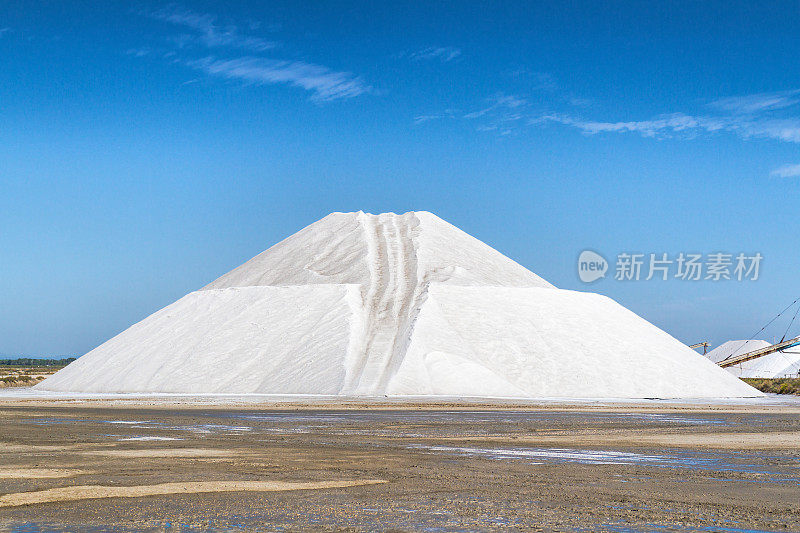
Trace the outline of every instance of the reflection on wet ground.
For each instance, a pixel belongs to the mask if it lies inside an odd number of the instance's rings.
[[[639,528],[633,528],[624,525],[606,524],[602,524],[598,527],[594,527],[590,529],[578,529],[575,531],[599,531],[611,533],[645,533],[650,532],[654,533],[669,532],[708,533],[778,533],[774,531],[754,529],[746,529],[734,527],[727,527],[719,525],[712,526],[686,527],[679,524],[666,525],[654,524],[646,524]]]
[[[207,413],[207,415],[248,420],[270,421],[276,423],[312,424],[329,426],[333,425],[362,424],[366,422],[416,424],[422,424],[426,426],[451,422],[461,424],[470,422],[476,425],[490,423],[499,425],[508,424],[521,424],[570,425],[576,421],[582,421],[588,424],[618,423],[628,421],[635,424],[700,425],[730,425],[732,421],[712,416],[684,416],[675,414],[643,413],[592,412],[589,416],[583,412],[525,411],[466,411],[462,410],[417,412],[384,410],[372,412],[358,411],[346,412],[338,411],[303,414],[278,412],[266,413]]]
[[[431,411],[427,412],[389,411],[364,412],[326,411],[299,414],[295,412],[234,412],[212,411],[197,414],[203,418],[214,420],[234,420],[236,424],[202,422],[192,425],[171,425],[153,420],[104,420],[105,423],[145,430],[189,432],[200,435],[252,431],[268,434],[318,433],[332,435],[364,435],[378,437],[435,437],[494,434],[498,431],[521,430],[535,430],[545,427],[552,431],[561,428],[574,428],[576,423],[584,427],[640,427],[644,425],[654,427],[722,427],[734,425],[736,421],[710,416],[685,416],[673,414],[645,413],[612,413],[596,412],[587,417],[585,413],[541,411],[501,412],[473,411]],[[39,425],[68,424],[88,421],[80,418],[51,416],[29,419],[24,422]]]
[[[630,465],[637,464],[662,468],[683,468],[700,469],[717,472],[737,472],[763,475],[759,482],[782,482],[800,484],[800,477],[792,476],[800,465],[800,461],[780,457],[741,453],[718,453],[690,452],[671,450],[669,454],[645,454],[623,451],[558,448],[487,448],[440,446],[412,444],[408,448],[422,450],[432,453],[444,453],[482,457],[494,460],[525,460],[530,464],[557,463],[572,463],[602,465]]]

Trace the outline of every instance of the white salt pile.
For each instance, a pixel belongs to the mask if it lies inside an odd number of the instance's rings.
[[[432,214],[425,212],[374,215],[362,213],[334,213],[289,237],[200,290],[190,294],[136,324],[38,385],[40,389],[59,391],[312,394],[360,396],[583,397],[741,397],[761,394],[664,332],[605,296],[557,289],[537,275]]]
[[[725,368],[730,372],[738,377],[747,378],[792,378],[800,376],[800,347],[794,347],[781,352],[777,352]],[[731,340],[710,351],[706,356],[712,361],[717,363],[745,353],[771,346],[769,342],[762,340]]]

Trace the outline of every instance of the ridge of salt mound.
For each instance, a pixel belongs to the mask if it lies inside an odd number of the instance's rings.
[[[36,387],[45,390],[85,392],[153,392],[313,394],[356,396],[597,397],[678,397],[759,396],[757,391],[610,299],[595,294],[561,290],[480,241],[428,212],[372,214],[336,212],[305,228],[195,292],[162,309],[93,350]]]

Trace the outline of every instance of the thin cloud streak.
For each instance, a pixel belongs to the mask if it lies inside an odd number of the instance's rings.
[[[412,60],[418,61],[423,60],[438,60],[444,63],[454,60],[462,55],[461,49],[454,47],[430,47],[423,50],[413,53],[409,56]]]
[[[451,109],[441,113],[434,112],[414,117],[414,124],[419,125],[436,119],[460,119],[471,122],[475,130],[483,132],[497,132],[504,136],[518,132],[526,126],[553,121],[535,117],[537,112],[544,115],[546,109],[542,104],[542,100],[549,99],[551,104],[557,103],[571,107],[586,107],[591,101],[584,99],[578,99],[561,90],[555,77],[548,73],[530,70],[524,67],[505,72],[505,76],[514,78],[525,83],[528,90],[539,94],[523,96],[498,92],[485,99],[486,105],[467,113],[455,112]]]
[[[780,167],[772,171],[770,175],[774,177],[787,178],[800,177],[800,164],[788,164]]]
[[[279,47],[278,43],[257,37],[243,35],[237,27],[233,25],[222,27],[217,24],[217,18],[209,14],[194,12],[172,4],[158,10],[145,13],[151,18],[193,30],[200,35],[182,35],[176,40],[185,44],[191,42],[200,44],[208,48],[228,47],[242,49],[254,52],[262,52]]]
[[[299,61],[290,61],[253,57],[245,57],[233,59],[219,59],[209,56],[198,60],[188,62],[187,65],[211,75],[258,84],[286,84],[313,92],[312,100],[327,101],[352,98],[372,91],[371,87],[358,78],[347,72],[337,72],[323,66]]]
[[[535,125],[550,122],[554,122],[574,127],[589,135],[612,132],[636,132],[645,137],[654,137],[666,135],[672,133],[686,132],[698,129],[703,129],[707,131],[719,131],[724,126],[716,120],[690,116],[679,113],[658,117],[652,120],[612,122],[588,121],[566,115],[557,114],[545,115],[533,119],[528,123]]]
[[[136,48],[128,49],[126,52],[127,55],[139,58],[147,56],[151,54],[152,50],[148,48],[144,47],[139,47],[141,48]]]
[[[417,125],[432,121],[446,119],[453,119],[457,118],[458,111],[453,109],[447,109],[441,113],[422,115],[415,116],[413,120],[414,124]]]
[[[166,36],[170,51],[154,54],[152,49],[144,47],[129,49],[127,54],[137,57],[157,55],[176,64],[184,65],[207,75],[259,85],[286,85],[303,89],[311,93],[311,100],[322,102],[352,98],[367,93],[374,92],[373,88],[356,75],[343,71],[337,71],[325,66],[303,61],[263,57],[267,52],[271,53],[279,43],[248,35],[235,25],[219,25],[216,15],[196,12],[171,4],[154,11],[142,11],[142,15],[186,31]],[[248,24],[251,29],[259,27],[259,23],[252,21]]]
[[[783,119],[734,116],[694,116],[681,113],[667,114],[649,120],[612,122],[588,121],[567,115],[555,114],[543,115],[529,120],[529,125],[539,125],[549,122],[558,123],[576,128],[589,135],[604,133],[622,133],[633,132],[649,138],[694,137],[702,133],[712,133],[725,132],[732,133],[746,140],[755,139],[770,139],[793,143],[800,143],[800,118],[787,118]]]
[[[487,107],[464,115],[464,118],[469,119],[474,119],[479,118],[500,110],[517,109],[527,105],[528,104],[527,100],[516,96],[499,93],[488,100],[492,103]]]
[[[452,118],[444,114],[439,114],[435,115],[421,115],[414,117],[413,121],[415,125],[423,124],[423,123],[431,121],[438,120],[446,118]]]
[[[727,133],[735,135],[745,140],[764,139],[800,144],[800,119],[792,107],[800,104],[800,89],[722,98],[706,104],[707,108],[716,110],[716,113],[691,114],[680,112],[660,115],[644,120],[614,121],[601,121],[587,119],[573,112],[556,112],[540,108],[568,104],[575,107],[580,104],[551,97],[548,104],[522,97],[500,93],[489,99],[490,105],[463,115],[464,119],[476,121],[480,131],[517,129],[524,125],[531,127],[540,127],[550,124],[559,124],[577,129],[587,135],[618,133],[634,133],[649,138],[679,138],[688,139],[718,133]],[[417,124],[442,117],[436,113],[415,118]],[[550,76],[540,76],[549,82],[547,87],[555,87],[555,80]],[[530,76],[534,74],[524,70],[511,73],[517,76]]]
[[[522,112],[529,104],[527,100],[518,96],[498,93],[487,99],[489,106],[467,113],[459,112],[453,109],[448,109],[441,113],[436,113],[414,116],[414,124],[418,125],[435,120],[448,119],[460,119],[478,123],[474,127],[479,131],[499,131],[503,136],[511,133],[510,125],[523,122],[526,117]]]
[[[747,115],[777,110],[782,109],[796,105],[800,102],[800,90],[793,90],[769,93],[762,93],[750,95],[723,98],[710,103],[709,107],[735,114],[743,115]]]
[[[534,90],[555,91],[559,90],[559,84],[556,78],[551,74],[547,72],[537,71],[532,70],[525,67],[521,67],[505,72],[507,76],[524,81],[530,84],[530,89]]]

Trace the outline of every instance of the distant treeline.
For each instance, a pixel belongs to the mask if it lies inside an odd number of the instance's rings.
[[[65,366],[77,359],[74,357],[68,357],[70,358],[54,359],[24,358],[10,359],[0,359],[0,365],[7,366],[45,367],[60,366]]]

